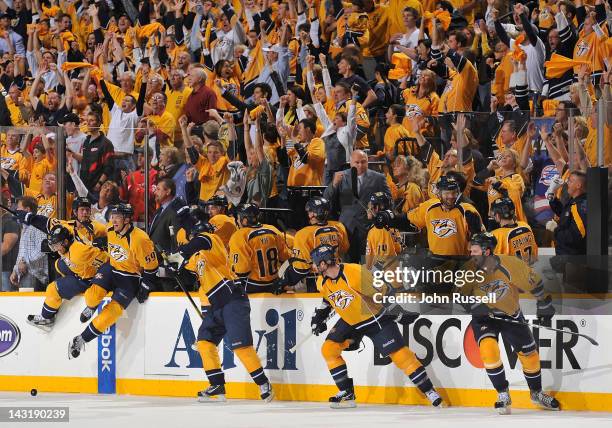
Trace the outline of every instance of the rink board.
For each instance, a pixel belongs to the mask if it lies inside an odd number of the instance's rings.
[[[152,295],[144,306],[134,302],[119,320],[114,332],[107,332],[96,342],[90,342],[79,359],[68,360],[68,341],[85,328],[77,319],[84,304],[81,296],[63,305],[52,333],[46,333],[27,324],[24,319],[28,313],[39,313],[44,298],[38,293],[0,294],[0,390],[25,391],[36,388],[40,391],[134,394],[139,395],[193,396],[206,385],[200,357],[191,347],[197,336],[200,319],[185,297],[178,294]],[[337,391],[320,353],[323,337],[312,337],[302,342],[310,333],[310,317],[321,298],[315,295],[298,295],[291,297],[273,297],[269,296],[253,296],[251,303],[253,341],[267,374],[273,383],[278,398],[282,400],[325,401]],[[612,411],[612,362],[611,358],[612,315],[562,315],[554,318],[553,327],[571,329],[594,337],[601,345],[596,348],[583,339],[555,332],[533,330],[540,347],[544,390],[555,392],[565,409]],[[457,406],[490,406],[495,396],[484,370],[480,368],[476,350],[463,343],[470,316],[429,316],[420,318],[403,333],[411,348],[423,362],[434,384],[451,404]],[[349,371],[355,382],[358,401],[371,403],[423,404],[427,403],[398,368],[374,353],[371,342],[366,338],[359,352],[344,352]],[[258,390],[241,364],[222,344],[219,352],[226,374],[228,396],[232,398],[258,398]],[[507,377],[510,383],[515,407],[531,407],[519,360],[507,355],[504,345],[500,343]],[[294,352],[287,351],[296,343],[302,343]]]

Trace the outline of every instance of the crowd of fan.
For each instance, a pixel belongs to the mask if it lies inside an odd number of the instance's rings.
[[[289,208],[303,214],[304,186],[328,186],[325,194],[356,244],[352,259],[363,255],[363,238],[369,221],[364,207],[345,200],[341,191],[351,166],[357,174],[355,198],[367,202],[370,195],[380,191],[390,194],[394,211],[406,213],[437,194],[435,183],[447,174],[459,181],[465,202],[474,205],[487,226],[491,202],[505,195],[512,200],[518,220],[529,222],[540,245],[550,246],[561,214],[575,205],[586,223],[585,170],[597,164],[598,128],[604,129],[604,166],[612,166],[612,108],[608,106],[604,127],[598,127],[598,99],[612,105],[610,86],[610,0],[543,0],[526,4],[500,0],[351,0],[194,0],[98,0],[0,0],[0,124],[2,128],[2,204],[57,218],[57,173],[65,175],[68,213],[76,195],[91,200],[94,220],[108,222],[108,207],[122,200],[134,206],[136,224],[152,229],[164,210],[202,203],[222,193],[233,206],[244,200],[268,208]],[[39,246],[45,235],[29,226],[21,227],[3,210],[2,224],[3,290],[20,287],[43,289],[49,279],[47,256]],[[584,235],[576,243],[556,242],[556,247],[570,246],[570,253],[585,254]],[[65,162],[58,166],[57,142],[65,140]],[[369,167],[384,175],[384,180],[365,179]],[[298,214],[289,221],[295,230],[303,225]],[[149,205],[149,225],[145,225],[145,205]]]

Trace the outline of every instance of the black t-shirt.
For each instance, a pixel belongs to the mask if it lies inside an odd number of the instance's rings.
[[[353,85],[357,85],[359,87],[358,100],[359,103],[363,103],[365,101],[368,92],[370,88],[366,81],[360,75],[354,74],[346,78],[342,78],[338,81],[348,84],[349,88],[352,88]]]
[[[45,120],[45,124],[48,126],[58,126],[58,121],[70,112],[64,105],[59,110],[53,111],[50,110],[39,101],[36,108],[35,112],[37,115],[42,114]]]
[[[13,247],[6,255],[2,256],[2,270],[5,272],[11,272],[16,263],[19,247],[19,241],[18,239]],[[16,221],[9,215],[3,215],[0,221],[2,222],[2,241],[4,243],[5,235],[9,233],[14,233],[20,236],[20,227]]]

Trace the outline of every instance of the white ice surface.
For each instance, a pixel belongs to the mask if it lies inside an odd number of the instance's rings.
[[[35,398],[26,393],[12,393],[0,392],[0,407],[69,406],[70,423],[39,424],[19,423],[0,423],[0,427],[9,426],[18,428],[29,426],[51,427],[70,426],[85,428],[161,427],[168,428],[215,428],[230,427],[234,428],[319,427],[383,428],[398,427],[507,428],[533,427],[569,428],[612,427],[612,413],[582,412],[569,411],[553,412],[517,409],[512,409],[512,415],[504,416],[497,415],[492,408],[448,408],[440,410],[424,406],[370,405],[361,404],[355,409],[332,410],[324,403],[277,401],[268,404],[247,400],[230,400],[226,403],[210,404],[197,403],[195,399],[160,397],[40,393]]]

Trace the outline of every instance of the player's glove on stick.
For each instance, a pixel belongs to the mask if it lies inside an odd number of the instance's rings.
[[[151,288],[146,282],[141,282],[139,289],[137,293],[136,297],[139,303],[143,303],[148,299]]]
[[[332,309],[326,301],[321,307],[315,309],[315,311],[311,319],[311,325],[312,333],[317,336],[326,331],[327,327],[326,321],[330,314]]]
[[[402,325],[409,325],[411,324],[419,318],[420,314],[415,312],[407,311],[403,311],[395,318],[395,322],[396,322]]]
[[[274,281],[272,288],[272,293],[275,295],[279,295],[285,292],[286,292],[285,288],[288,284],[287,280],[284,278],[278,278],[278,279]]]
[[[537,308],[536,313],[538,320],[540,324],[549,324],[556,311],[552,303],[552,299],[550,294],[543,299],[537,301]]]
[[[26,211],[22,210],[16,210],[14,216],[19,223],[24,224],[30,224],[29,220],[32,215],[32,214]]]

